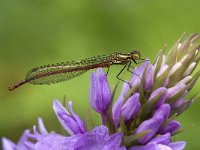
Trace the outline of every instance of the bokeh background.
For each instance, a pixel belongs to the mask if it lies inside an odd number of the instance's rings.
[[[118,0],[75,0],[77,1],[64,0],[0,0],[0,137],[4,136],[16,142],[25,129],[32,129],[32,125],[37,124],[37,117],[42,117],[48,130],[55,130],[58,132],[63,132],[60,125],[55,116],[52,107],[53,99],[57,98],[62,101],[65,94],[67,100],[73,100],[73,105],[76,112],[83,118],[85,111],[88,107],[89,103],[89,83],[90,71],[79,77],[69,81],[49,86],[48,85],[36,86],[28,84],[12,92],[7,91],[7,86],[24,78],[27,71],[32,68],[37,66],[71,60],[77,60],[97,55],[110,54],[113,52],[129,52],[134,49],[140,50],[143,58],[149,57],[153,62],[159,50],[167,43],[167,52],[172,45],[185,31],[187,35],[200,31],[199,0]],[[186,131],[176,136],[174,140],[186,140],[188,144],[186,149],[193,150],[200,148],[199,138],[200,128],[200,102],[198,101],[179,118],[179,120]],[[120,70],[120,66],[112,66],[108,77],[111,88],[117,83],[116,75]],[[98,120],[99,116],[92,112],[96,124],[100,123]],[[199,81],[192,94],[198,92],[200,87]],[[126,78],[130,77],[130,74],[126,74]]]

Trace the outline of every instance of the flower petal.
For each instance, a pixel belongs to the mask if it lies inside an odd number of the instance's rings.
[[[186,95],[188,92],[187,90],[185,93],[181,95],[181,97],[175,102],[176,103],[171,106],[173,108],[177,108],[181,106],[181,105],[185,103],[185,100],[184,99]]]
[[[170,105],[168,104],[164,104],[160,106],[159,109],[158,108],[154,114],[154,116],[162,116],[165,122],[169,116],[170,112]]]
[[[178,128],[179,130],[181,126],[179,122],[175,120],[170,121],[166,126],[165,126],[159,130],[159,133],[163,134],[168,133],[168,132],[172,134],[178,130]]]
[[[89,132],[87,132],[76,142],[75,147],[74,149],[77,150],[81,149],[82,150],[107,150],[111,149],[116,150],[125,150],[125,147],[120,147],[121,143],[122,133],[118,133],[114,134],[111,136],[109,136],[109,133],[107,127],[103,126],[99,126],[101,127],[96,127],[96,128]]]
[[[160,144],[158,144],[157,149],[160,150],[174,150],[172,148],[166,145]]]
[[[112,98],[111,92],[107,79],[107,77],[102,68],[98,68],[97,71],[97,73],[99,81],[101,94],[102,99],[102,103],[100,100],[101,106],[103,103],[102,109],[105,113],[107,111],[109,106],[111,102],[111,96]]]
[[[140,97],[139,93],[136,93],[130,97],[129,98],[126,103],[122,106],[121,110],[121,114],[125,120],[126,121],[130,120],[131,119],[137,114],[140,109],[141,106],[139,98]]]
[[[168,145],[171,141],[170,137],[171,137],[170,133],[165,133],[167,134],[161,135],[152,139],[149,143],[154,142],[158,144],[163,144]]]
[[[28,141],[28,135],[30,131],[29,130],[25,130],[17,144],[17,149],[24,150],[28,149],[27,148],[27,147],[24,142],[27,141]]]
[[[173,87],[168,89],[167,93],[167,97],[165,98],[169,99],[176,95],[176,94],[180,92],[184,89],[185,89],[186,85],[183,83],[179,83],[181,84],[178,84]]]
[[[46,129],[43,122],[42,118],[38,118],[38,122],[39,130],[42,135],[48,135],[49,134]]]
[[[139,86],[141,83],[141,79],[144,71],[146,67],[149,63],[149,61],[144,61],[144,62],[138,69],[136,68],[134,69],[132,77],[130,81],[130,84],[133,86]]]
[[[123,134],[121,132],[117,132],[119,133],[113,134],[111,135],[109,141],[109,145],[111,149],[112,147],[114,146],[112,145],[120,147]]]
[[[126,90],[130,90],[130,87],[127,83],[123,83],[123,85],[120,95],[118,99],[115,103],[112,109],[112,117],[114,121],[116,127],[120,126],[119,125],[119,123],[121,112],[121,108],[124,100],[124,96],[125,97],[127,92],[129,92]]]
[[[121,113],[121,109],[124,99],[124,98],[121,94],[120,96],[114,105],[112,109],[112,117],[116,127],[120,126],[119,125],[119,122]]]
[[[170,76],[176,73],[176,72],[180,67],[181,69],[182,64],[183,63],[179,62],[175,64],[171,69],[169,73],[169,77]]]
[[[93,72],[92,72],[90,80],[91,80],[90,87],[90,102],[93,109],[98,112],[104,115],[107,113],[109,105],[110,105],[111,101],[111,97],[112,97],[109,85],[107,79],[106,74],[104,73],[102,68],[98,68],[96,74]]]
[[[161,87],[157,89],[151,93],[149,100],[150,101],[160,94],[162,91],[163,93],[164,94],[160,95],[159,101],[158,99],[156,106],[155,104],[155,108],[159,108],[163,103],[164,105],[165,99],[166,101],[167,89],[165,87]]]
[[[16,144],[10,140],[4,137],[2,139],[2,146],[3,150],[15,150],[16,148]]]
[[[63,135],[56,134],[54,133],[43,136],[38,134],[40,133],[36,132],[35,131],[37,138],[37,142],[35,144],[35,149],[38,150],[54,150],[67,149],[68,147],[68,145],[65,145],[64,142],[66,141],[66,137],[62,136]]]
[[[174,142],[169,144],[170,147],[174,150],[184,150],[185,146],[186,146],[186,142],[185,141],[182,141],[178,142]]]
[[[31,144],[32,144],[34,144],[28,141],[28,138],[30,136],[28,136],[30,131],[29,130],[25,130],[17,144],[16,144],[10,140],[4,137],[2,139],[2,146],[3,150],[36,150],[34,149],[33,148],[32,146],[31,148]],[[27,144],[28,142],[30,143],[28,146]]]
[[[145,145],[143,146],[134,146],[130,148],[127,149],[129,150],[145,150]],[[154,150],[156,149],[151,149]]]
[[[76,113],[75,114],[72,108],[72,102],[70,101],[68,105],[70,111],[72,115],[81,129],[83,133],[84,132],[86,131],[85,128],[84,122],[82,120]]]
[[[71,129],[69,130],[72,130],[74,134],[82,134],[85,132],[83,131],[82,131],[81,127],[79,125],[73,117],[67,114],[62,112],[58,112],[58,116],[63,120],[66,125],[67,126]]]
[[[162,75],[166,76],[164,75],[166,71],[168,71],[169,66],[168,65],[164,65],[159,71],[156,76],[156,78],[160,78]]]
[[[56,115],[63,128],[71,135],[74,135],[74,133],[65,123],[58,115],[58,112],[62,112],[68,114],[70,113],[65,109],[65,108],[58,100],[54,100],[53,103],[53,108]]]
[[[197,63],[196,62],[192,62],[194,63],[191,63],[184,73],[183,75],[184,77],[190,75],[192,72]]]
[[[147,130],[150,130],[150,132],[146,134],[143,138],[139,139],[139,143],[143,144],[149,141],[156,133],[162,124],[164,120],[165,119],[161,116],[156,116],[152,118],[141,123],[136,131],[136,134],[140,133]]]
[[[148,65],[145,76],[144,87],[145,91],[149,92],[152,88],[153,87],[154,79],[154,68],[152,64],[148,64]]]

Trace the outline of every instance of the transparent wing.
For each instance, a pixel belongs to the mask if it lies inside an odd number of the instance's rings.
[[[37,67],[32,69],[27,73],[26,77],[26,81],[33,84],[52,84],[64,81],[69,80],[76,77],[81,75],[87,71],[87,70],[82,69],[85,67],[83,66],[93,65],[106,62],[110,60],[110,56],[96,56],[98,57],[93,57],[81,60],[82,61],[77,61],[65,62],[54,64]],[[69,71],[73,69],[76,68],[76,71]]]
[[[75,68],[80,66],[80,63],[78,62],[68,62],[66,63],[54,64],[50,65],[42,66],[35,68],[34,68],[28,72],[26,76],[26,80],[30,80],[29,83],[36,84],[52,84],[64,81],[69,80],[78,76],[79,76],[87,71],[88,70],[83,70],[71,72],[63,72],[62,74],[62,70],[67,69]],[[50,74],[39,78],[36,77],[46,73],[48,73]],[[61,71],[61,73],[56,74],[52,73],[57,71]],[[68,63],[70,64],[67,64]]]
[[[81,75],[87,71],[88,70],[81,70],[83,71],[70,72],[66,73],[54,74],[43,77],[36,79],[32,80],[31,79],[29,83],[34,84],[52,84],[62,82],[68,80],[69,80],[76,77]]]

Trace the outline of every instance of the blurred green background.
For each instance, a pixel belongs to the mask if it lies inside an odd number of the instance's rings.
[[[172,45],[185,31],[187,35],[200,31],[199,0],[119,0],[79,0],[75,1],[63,0],[0,0],[0,101],[0,137],[4,136],[16,142],[25,129],[32,129],[32,125],[37,124],[37,117],[42,117],[48,130],[55,130],[60,132],[61,128],[54,114],[52,107],[53,99],[58,98],[61,102],[65,94],[68,101],[73,99],[73,105],[76,112],[83,118],[85,111],[88,107],[89,103],[89,79],[91,71],[79,77],[69,81],[49,86],[48,85],[36,86],[28,84],[12,92],[7,91],[7,86],[24,78],[27,71],[32,68],[37,66],[70,60],[77,60],[97,55],[110,54],[113,52],[129,52],[135,48],[139,50],[144,58],[150,57],[153,62],[159,50],[167,43],[167,51]],[[192,107],[179,117],[179,119],[186,131],[176,136],[175,140],[186,140],[188,144],[186,148],[192,150],[200,148],[199,137],[200,129],[199,108],[200,104],[198,100]],[[108,77],[111,88],[113,88],[117,81],[115,77],[121,66],[112,66]],[[198,82],[193,92],[199,91],[200,85]],[[127,74],[127,80],[130,75]]]

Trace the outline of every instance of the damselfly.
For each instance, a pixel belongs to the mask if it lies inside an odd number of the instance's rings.
[[[72,61],[53,64],[37,67],[30,70],[27,74],[25,79],[7,88],[11,91],[26,83],[29,83],[37,85],[46,84],[51,84],[69,80],[78,76],[79,76],[87,71],[91,69],[102,67],[103,68],[108,68],[108,71],[111,65],[124,65],[124,66],[117,76],[118,79],[123,81],[126,82],[122,79],[118,77],[126,67],[129,72],[130,70],[131,64],[133,61],[136,65],[137,64],[137,60],[142,60],[139,51],[135,50],[131,51],[133,52],[127,53],[113,53],[110,55],[105,55],[93,57],[85,59],[78,61]]]

